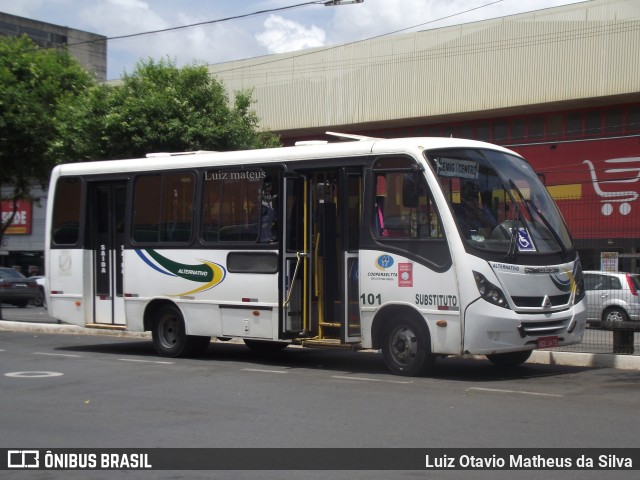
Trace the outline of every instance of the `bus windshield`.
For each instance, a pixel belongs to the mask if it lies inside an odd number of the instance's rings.
[[[504,253],[508,258],[520,253],[540,253],[565,252],[571,248],[572,241],[562,216],[536,174],[527,162],[516,156],[492,150],[469,149],[429,152],[428,158],[449,201],[461,236],[468,245],[481,249]]]

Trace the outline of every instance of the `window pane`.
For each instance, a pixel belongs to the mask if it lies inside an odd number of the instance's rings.
[[[248,171],[206,171],[203,194],[203,218],[202,222],[203,239],[207,241],[266,242],[275,241],[276,232],[277,194],[277,179],[269,176],[261,169]]]
[[[260,193],[261,181],[253,182],[230,177],[223,181],[221,197],[220,236],[220,241],[257,241],[259,231]]]
[[[562,114],[552,114],[547,117],[547,137],[550,139],[557,139],[561,137],[563,124],[563,118]]]
[[[506,120],[498,120],[494,122],[493,129],[493,141],[499,144],[507,142],[507,138],[508,126]]]
[[[170,242],[187,242],[191,239],[193,210],[193,198],[195,177],[190,173],[163,174],[163,180],[162,219],[160,231],[160,235],[161,241]]]
[[[567,129],[566,133],[568,137],[575,137],[582,136],[583,132],[582,131],[582,113],[571,113],[567,115]]]
[[[636,106],[634,107],[630,107],[628,113],[627,127],[627,131],[640,131],[640,106]]]
[[[587,112],[585,119],[585,134],[591,134],[601,133],[602,129],[602,115],[601,111],[597,111],[593,112]]]
[[[376,175],[376,195],[375,216],[376,236],[389,239],[396,238],[412,239],[423,238],[442,238],[443,234],[435,208],[427,192],[427,188],[423,177],[410,173],[398,172]]]
[[[219,178],[220,172],[211,172],[207,171],[204,175],[203,190],[202,219],[202,236],[204,241],[211,242],[219,241],[220,208],[221,204],[220,200],[221,188],[222,183]]]
[[[605,122],[606,133],[617,133],[622,132],[623,122],[624,115],[622,109],[617,109],[613,110],[606,111]]]
[[[511,124],[510,133],[510,142],[521,142],[525,140],[525,118],[517,118],[512,120]]]
[[[80,213],[81,197],[81,182],[79,178],[75,177],[63,177],[58,180],[56,188],[55,199],[52,222],[52,239],[54,244],[59,245],[72,245],[77,243],[79,238]]]
[[[437,137],[442,136],[442,131],[441,127],[435,126],[437,127],[431,126],[427,128],[427,136],[432,137]]]
[[[352,251],[357,251],[359,246],[359,228],[361,221],[361,208],[362,188],[362,177],[359,175],[350,175],[348,178],[347,190],[348,188],[347,221],[348,225],[347,250]]]
[[[529,118],[528,127],[528,131],[527,136],[529,140],[538,140],[543,138],[544,134],[544,117],[538,116]]]
[[[134,194],[133,231],[133,240],[137,242],[157,242],[159,239],[159,227],[161,200],[161,193],[162,177],[159,175],[147,176],[138,176],[135,181]]]
[[[476,131],[477,135],[477,139],[481,141],[490,141],[490,124],[487,122],[482,122],[478,124]]]
[[[470,139],[474,139],[473,126],[469,124],[465,124],[460,127],[460,138]]]

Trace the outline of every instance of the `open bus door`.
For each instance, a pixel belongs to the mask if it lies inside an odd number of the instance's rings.
[[[305,171],[305,176],[289,173],[284,173],[282,210],[281,218],[286,219],[281,227],[282,249],[281,302],[282,338],[299,338],[308,346],[320,346],[356,343],[360,341],[359,289],[358,285],[359,227],[361,220],[362,190],[362,174],[360,169],[352,168]]]
[[[93,324],[101,326],[125,326],[125,313],[123,291],[123,258],[126,193],[126,181],[111,181],[89,184],[89,190],[90,206],[88,210],[89,214],[87,219],[89,231],[92,254],[93,275],[92,280],[93,298]],[[92,323],[89,318],[87,324]]]
[[[281,193],[283,199],[280,203],[279,226],[281,264],[280,269],[280,338],[298,338],[304,335],[308,329],[309,313],[308,283],[309,241],[309,217],[308,182],[307,177],[284,171],[282,178]]]
[[[343,168],[341,182],[344,186],[342,193],[343,214],[341,219],[344,242],[344,247],[342,252],[344,295],[344,310],[345,322],[341,331],[341,338],[344,343],[360,342],[361,336],[359,289],[359,252],[360,226],[362,222],[363,178],[361,170]]]

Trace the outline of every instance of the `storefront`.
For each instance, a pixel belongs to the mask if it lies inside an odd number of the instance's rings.
[[[16,268],[26,275],[36,275],[44,273],[44,242],[46,199],[46,194],[40,186],[33,186],[32,191],[32,198],[27,200],[20,200],[17,205],[16,213],[11,224],[7,229],[1,240],[0,251],[0,266]],[[1,212],[3,222],[10,218],[13,210],[13,202],[9,200],[1,200]],[[3,197],[7,197],[8,191],[3,191]]]

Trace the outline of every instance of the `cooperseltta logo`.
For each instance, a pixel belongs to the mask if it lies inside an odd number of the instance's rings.
[[[383,271],[393,266],[394,264],[394,260],[392,256],[390,255],[385,255],[387,254],[379,256],[376,260],[376,268]]]
[[[194,289],[185,292],[170,294],[174,296],[190,295],[208,290],[216,286],[222,282],[226,276],[226,270],[223,266],[216,263],[200,259],[201,265],[188,265],[177,262],[160,254],[151,248],[144,250],[135,250],[138,255],[144,262],[155,270],[166,275],[182,278],[186,280],[204,284]]]

